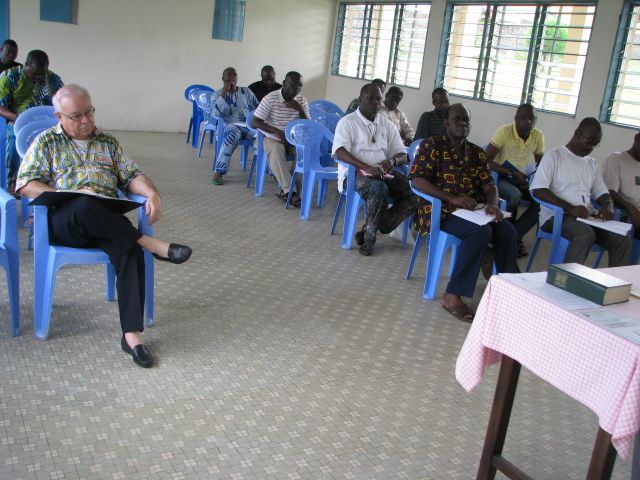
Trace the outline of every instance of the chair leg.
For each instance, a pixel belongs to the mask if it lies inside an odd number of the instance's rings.
[[[259,197],[263,197],[264,183],[266,175],[267,161],[267,157],[266,153],[262,153],[262,155],[258,155],[255,176],[255,196]]]
[[[402,233],[401,244],[402,248],[405,248],[407,244],[407,241],[411,223],[412,219],[412,216],[410,216],[405,219],[402,224]]]
[[[418,235],[416,239],[410,259],[409,265],[405,277],[406,279],[410,279],[413,271],[414,265],[422,243],[425,238],[426,237],[422,235]],[[427,241],[428,243],[428,236]]]
[[[105,270],[106,286],[105,297],[106,301],[114,301],[116,297],[115,292],[115,284],[116,278],[115,267],[110,263],[105,263]]]
[[[319,181],[319,184],[316,204],[318,208],[322,208],[326,197],[328,184],[328,180],[327,179],[323,179]]]
[[[423,293],[423,298],[430,300],[435,300],[443,258],[447,246],[445,241],[439,240],[435,246],[436,247],[429,246],[429,248]]]
[[[603,249],[599,251],[593,265],[593,268],[598,268],[599,265],[604,255],[605,251],[604,249]]]
[[[529,254],[529,258],[526,265],[525,272],[529,272],[535,256],[537,252],[541,238],[537,237],[534,242],[533,246]]]
[[[192,131],[193,125],[193,116],[190,120],[188,128],[187,137],[186,143],[189,143]]]
[[[241,167],[243,171],[246,171],[247,167],[247,163],[250,146],[248,145],[243,145],[241,150],[240,159]]]
[[[154,323],[154,259],[151,253],[145,250],[144,252],[145,270],[145,299],[146,321],[146,326],[151,327]]]
[[[34,261],[34,275],[35,279],[34,286],[34,334],[37,339],[44,340],[48,338],[52,305],[52,300],[56,281],[57,269],[53,258],[50,257],[42,262]]]
[[[344,205],[346,196],[344,194],[340,194],[337,204],[332,223],[331,231],[330,233],[332,236],[335,232],[335,231],[342,209]]]
[[[351,200],[347,199],[347,206],[345,214],[345,218],[343,228],[342,249],[351,249],[353,238],[354,237],[360,204],[360,196],[356,193],[354,193]]]
[[[311,206],[313,195],[316,176],[313,171],[307,171],[303,176],[302,193],[300,215],[301,220],[309,220]]]
[[[257,161],[257,156],[255,153],[250,166],[247,182],[246,187],[246,188],[250,188],[252,177],[254,173],[255,168]]]
[[[17,255],[8,255],[7,257],[8,262],[6,274],[7,278],[10,308],[10,314],[12,330],[12,334],[14,337],[19,335],[19,319],[20,313],[19,290],[19,261]]]
[[[206,130],[201,137],[200,139],[198,153],[198,157],[201,157],[201,154],[203,146],[206,136]]]
[[[451,247],[450,261],[449,266],[448,277],[451,277],[454,268],[457,255],[458,247],[459,246],[455,245]],[[494,274],[496,273],[495,268],[495,262],[494,265]]]

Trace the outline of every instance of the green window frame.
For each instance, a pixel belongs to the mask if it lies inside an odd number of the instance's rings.
[[[635,128],[640,127],[640,116],[638,112],[640,108],[640,0],[626,0],[620,18],[618,33],[616,40],[601,116],[601,120],[606,122]]]
[[[421,78],[431,3],[381,2],[349,3],[344,2],[339,4],[331,74],[361,79],[383,78],[387,83],[419,89]]]
[[[573,115],[576,111],[596,7],[593,1],[561,2],[557,1],[505,2],[451,2],[447,3],[436,83],[443,86],[451,93],[480,100],[517,105],[529,102],[541,110]]]

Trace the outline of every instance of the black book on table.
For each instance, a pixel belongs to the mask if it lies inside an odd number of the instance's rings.
[[[114,198],[96,194],[92,194],[75,191],[47,191],[42,193],[31,201],[29,205],[59,206],[72,199],[82,196],[87,196],[101,201],[108,208],[115,213],[124,214],[141,206],[143,204],[128,199]]]

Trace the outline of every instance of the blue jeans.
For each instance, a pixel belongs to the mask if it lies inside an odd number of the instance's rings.
[[[446,288],[446,293],[467,297],[473,297],[476,283],[485,253],[490,242],[494,245],[496,270],[500,273],[518,273],[516,246],[517,242],[515,228],[510,222],[504,221],[498,223],[494,222],[481,226],[455,216],[451,215],[445,219],[441,220],[441,230],[454,235],[463,241],[457,248],[457,252],[452,274]]]

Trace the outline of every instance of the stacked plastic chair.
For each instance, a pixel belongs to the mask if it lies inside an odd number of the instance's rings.
[[[50,120],[54,126],[58,121],[55,115],[55,111],[53,106],[36,106],[26,110],[19,115],[14,125],[14,134],[17,136],[20,130],[26,125],[33,122],[43,120]]]
[[[189,139],[191,138],[192,146],[196,149],[198,145],[198,141],[200,125],[203,119],[200,109],[198,107],[195,99],[199,91],[208,91],[213,92],[214,90],[210,86],[199,84],[194,84],[187,87],[184,92],[184,98],[192,104],[192,114],[189,123],[186,142],[189,143]]]
[[[317,203],[318,208],[322,208],[326,194],[328,182],[332,180],[337,180],[337,166],[324,166],[321,162],[323,155],[323,141],[333,142],[333,134],[321,125],[311,120],[301,119],[290,122],[286,127],[285,134],[288,142],[296,147],[297,156],[295,169],[292,176],[286,207],[288,208],[295,183],[296,176],[302,174],[303,178],[300,218],[304,220],[308,219],[310,215],[311,205],[315,184],[318,183]]]
[[[204,125],[202,129],[202,135],[200,138],[198,156],[200,158],[207,131],[208,133],[209,131],[212,144],[214,141],[218,124],[218,118],[212,115],[212,111],[213,107],[212,103],[212,99],[214,92],[200,90],[196,92],[195,99],[196,105],[198,106],[201,117],[201,121],[204,121]],[[219,142],[215,141],[214,146],[213,153],[214,165],[218,150],[220,146]]]
[[[0,188],[0,266],[5,270],[7,279],[9,299],[11,325],[13,336],[17,336],[19,332],[19,254],[17,226],[15,221],[16,211],[16,202],[14,198],[4,190]]]
[[[318,113],[324,112],[325,113],[332,113],[337,114],[341,117],[344,116],[344,111],[338,106],[332,102],[325,100],[315,100],[309,103],[309,108],[312,118],[314,115],[314,111]]]
[[[7,180],[6,157],[6,120],[2,117],[0,117],[0,189],[7,190],[7,186],[8,178]]]

